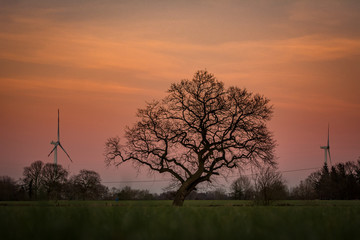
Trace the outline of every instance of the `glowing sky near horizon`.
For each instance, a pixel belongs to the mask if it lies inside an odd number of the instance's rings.
[[[42,0],[18,1],[0,0],[0,175],[8,175],[17,179],[21,176],[24,167],[36,160],[50,162],[54,159],[47,156],[51,149],[50,141],[56,139],[57,109],[60,108],[61,142],[75,162],[71,163],[60,153],[59,161],[73,174],[82,169],[97,170],[104,181],[114,181],[148,179],[162,179],[158,176],[149,176],[145,170],[137,174],[130,164],[117,168],[105,168],[103,153],[104,143],[108,137],[122,135],[124,127],[134,122],[137,109],[143,107],[146,101],[163,97],[171,83],[190,77],[199,69],[206,69],[228,86],[235,85],[270,98],[275,110],[274,116],[269,125],[278,143],[276,152],[280,170],[298,169],[318,167],[323,164],[323,151],[319,147],[326,144],[327,127],[330,123],[331,154],[333,162],[356,161],[360,155],[360,1],[349,0],[305,1],[276,0],[238,1],[147,1],[143,0],[125,1],[50,1]],[[283,173],[290,186],[296,184],[312,171]],[[132,183],[134,188],[148,188],[158,191],[161,183]]]

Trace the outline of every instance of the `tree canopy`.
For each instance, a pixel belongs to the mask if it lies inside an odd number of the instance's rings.
[[[65,199],[75,199],[90,200],[103,199],[107,197],[108,191],[107,187],[101,184],[101,179],[99,174],[95,171],[83,169],[77,174],[72,176],[68,179],[69,172],[60,165],[59,164],[49,163],[44,164],[42,161],[36,161],[24,168],[23,177],[19,182],[20,186],[17,186],[17,191],[20,200],[22,195],[22,199],[37,200],[52,199],[56,200]],[[11,185],[7,183],[7,187]]]
[[[269,103],[269,99],[262,96],[234,86],[225,88],[223,83],[206,71],[197,71],[191,80],[183,80],[178,83],[171,84],[166,97],[161,100],[156,100],[146,104],[144,108],[138,110],[137,116],[139,120],[131,127],[127,128],[125,132],[125,143],[120,142],[120,137],[109,138],[106,143],[105,154],[105,163],[117,165],[131,160],[137,167],[146,166],[152,171],[171,174],[180,186],[175,196],[173,205],[182,205],[185,198],[198,184],[206,181],[210,182],[213,175],[218,175],[225,169],[232,169],[241,168],[246,164],[274,164],[273,155],[275,144],[271,134],[266,125],[267,121],[271,119],[273,110]]]
[[[101,199],[101,197],[106,191],[106,187],[101,184],[101,180],[100,176],[97,172],[90,170],[89,170],[84,169],[80,170],[79,174],[75,175],[70,178],[69,183],[71,186],[72,194],[74,199],[90,199],[92,200]]]

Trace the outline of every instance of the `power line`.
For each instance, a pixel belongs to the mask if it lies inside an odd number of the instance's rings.
[[[305,171],[310,170],[319,169],[322,167],[315,167],[311,168],[297,169],[289,170],[281,171],[279,171],[283,173],[290,172]]]
[[[146,183],[163,182],[167,182],[172,180],[174,179],[169,178],[167,179],[162,179],[144,180],[133,180],[115,181],[111,181],[101,182],[104,183],[110,184],[119,183]],[[311,168],[295,169],[279,171],[279,172],[284,173],[295,172],[313,170],[322,168],[320,167],[313,167]],[[230,175],[232,176],[227,176],[227,178],[237,177],[240,175]],[[246,176],[255,175],[253,174],[246,174]],[[216,177],[221,177],[219,176],[213,176]]]
[[[153,179],[155,180],[131,180],[119,181],[115,181],[101,182],[104,183],[136,183],[151,182],[166,182],[171,180],[173,179],[167,179],[157,180]]]

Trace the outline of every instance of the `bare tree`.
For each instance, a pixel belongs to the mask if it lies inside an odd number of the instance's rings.
[[[41,184],[44,188],[45,189],[49,199],[58,199],[62,196],[61,195],[62,188],[66,182],[67,181],[68,171],[61,166],[62,165],[51,163],[47,163],[42,169],[42,177]]]
[[[272,109],[267,98],[236,87],[224,88],[224,84],[216,79],[213,75],[205,71],[197,71],[192,80],[183,80],[179,83],[173,83],[168,91],[168,96],[162,100],[148,103],[145,108],[138,110],[139,121],[135,123],[133,127],[126,129],[125,135],[126,143],[121,145],[119,136],[107,140],[105,150],[105,161],[107,165],[113,164],[118,165],[124,162],[133,161],[137,167],[146,166],[152,171],[171,174],[180,186],[176,193],[173,205],[181,206],[186,196],[199,184],[206,181],[211,182],[212,175],[219,175],[222,170],[240,168],[249,163],[256,164],[263,162],[274,164],[273,157],[274,141],[266,126],[266,122],[271,119]]]
[[[248,200],[253,198],[254,194],[254,190],[250,180],[249,177],[245,176],[240,176],[239,178],[234,181],[231,185],[232,197],[235,199],[244,200]]]
[[[19,187],[15,180],[8,176],[0,176],[0,201],[4,201],[19,200],[18,198],[19,196]]]
[[[292,191],[292,198],[296,199],[307,200],[311,200],[316,198],[316,194],[314,186],[312,183],[312,179],[308,178],[303,181],[300,181],[299,185],[293,188]]]
[[[145,190],[133,189],[129,186],[126,186],[121,189],[115,189],[114,192],[113,196],[114,196],[119,200],[150,200],[154,198],[154,196],[148,191],[150,190]]]
[[[84,169],[79,172],[79,174],[75,175],[70,178],[71,189],[76,197],[85,200],[85,199],[89,199],[93,200],[102,198],[106,191],[106,187],[101,184],[101,180],[100,176],[97,172],[90,170],[86,170]]]
[[[285,198],[287,194],[286,187],[284,181],[280,172],[276,171],[275,167],[266,165],[260,167],[258,173],[254,175],[255,189],[257,193],[257,200],[262,202],[263,204],[268,205],[271,200],[275,200]]]
[[[32,198],[37,199],[41,187],[42,175],[42,171],[44,164],[42,161],[39,160],[34,162],[28,167],[25,167],[23,173],[24,178],[22,180],[24,188],[26,189],[29,195],[29,198],[32,199]]]

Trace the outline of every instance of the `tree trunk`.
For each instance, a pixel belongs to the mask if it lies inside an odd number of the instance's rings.
[[[204,166],[203,162],[200,162],[199,168],[194,175],[193,175],[184,182],[181,186],[176,193],[173,203],[173,206],[183,206],[184,201],[187,195],[188,196],[191,192],[191,191],[195,189],[196,185],[199,183],[199,179],[204,170]]]
[[[187,194],[181,192],[180,194],[179,190],[176,194],[172,204],[174,206],[183,206],[183,204]]]
[[[183,206],[184,201],[185,199],[188,195],[194,188],[189,186],[190,185],[189,182],[186,182],[180,187],[176,193],[175,197],[172,204],[174,206]]]

